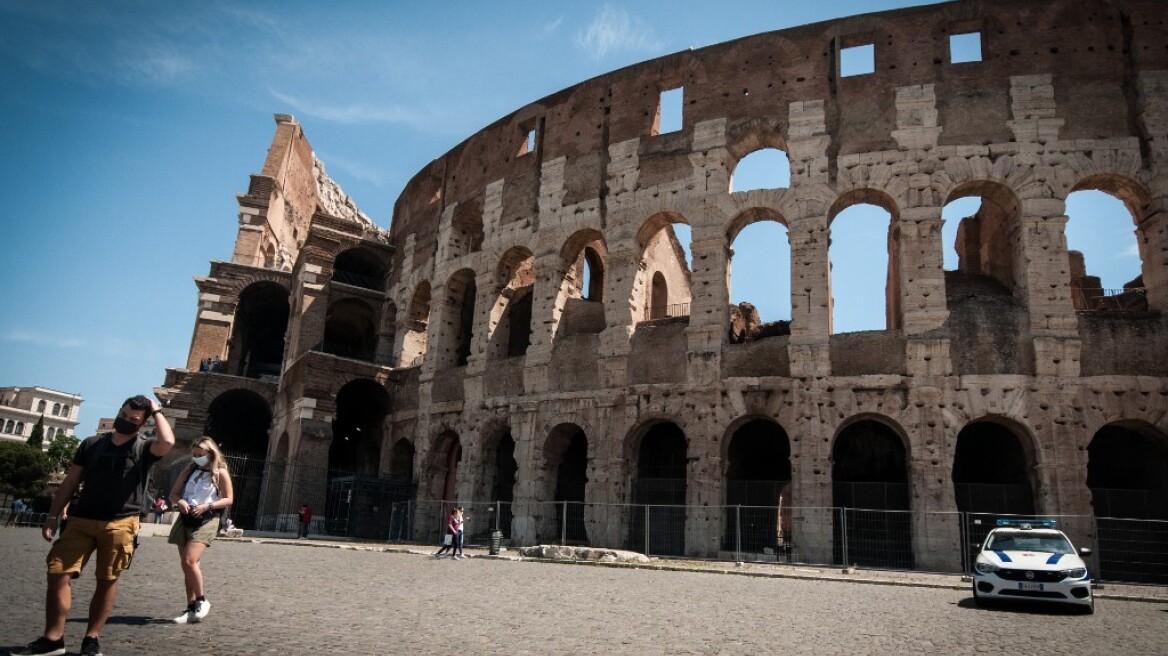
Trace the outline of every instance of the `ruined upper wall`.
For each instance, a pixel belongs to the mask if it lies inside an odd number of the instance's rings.
[[[757,134],[772,134],[777,143],[762,144],[783,148],[789,131],[788,106],[803,101],[824,101],[830,181],[834,181],[838,156],[897,149],[897,88],[933,84],[941,145],[980,145],[1013,141],[1010,76],[1052,74],[1062,140],[1146,137],[1138,120],[1137,72],[1168,68],[1168,52],[1164,40],[1168,3],[1157,0],[971,0],[859,16],[766,33],[644,62],[589,80],[535,102],[493,123],[426,167],[412,179],[396,203],[392,225],[399,258],[407,235],[414,235],[413,268],[423,268],[436,250],[434,241],[442,211],[450,205],[479,198],[490,183],[504,180],[501,224],[537,216],[541,165],[564,157],[567,205],[604,196],[610,145],[641,137],[640,185],[647,186],[684,178],[683,167],[693,151],[694,127],[704,121],[726,118],[730,151],[739,157],[758,147]],[[684,85],[684,123],[680,132],[650,137],[660,91]],[[875,47],[875,74],[838,77],[839,49],[869,43]],[[981,33],[982,62],[950,64],[948,35],[975,32]],[[536,152],[519,156],[526,133],[537,130]]]

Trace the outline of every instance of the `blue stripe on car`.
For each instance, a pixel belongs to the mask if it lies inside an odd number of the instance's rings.
[[[1045,564],[1057,564],[1064,554],[1052,554]]]
[[[999,558],[1003,562],[1012,562],[1012,559],[1003,551],[993,551]]]

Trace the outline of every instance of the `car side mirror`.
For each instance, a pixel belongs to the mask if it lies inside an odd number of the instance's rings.
[[[1091,556],[1092,552],[1091,548],[1085,547],[1080,547],[1079,552],[1080,556],[1084,557]]]

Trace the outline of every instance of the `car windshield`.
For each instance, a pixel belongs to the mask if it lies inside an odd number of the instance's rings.
[[[1065,536],[1056,534],[1008,533],[993,536],[986,549],[993,551],[1029,551],[1049,553],[1068,554],[1073,553],[1073,547]]]

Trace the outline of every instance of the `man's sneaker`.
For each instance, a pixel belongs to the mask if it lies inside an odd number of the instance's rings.
[[[211,603],[205,600],[197,600],[194,605],[193,614],[193,621],[197,622],[202,620],[208,615]]]
[[[184,624],[193,623],[197,621],[195,618],[195,604],[193,601],[182,614],[174,618],[173,622],[177,624]]]
[[[83,639],[80,654],[82,656],[102,656],[98,638],[88,636]]]
[[[66,653],[63,639],[53,640],[49,640],[42,636],[22,649],[18,648],[10,653],[14,656],[59,656]]]

